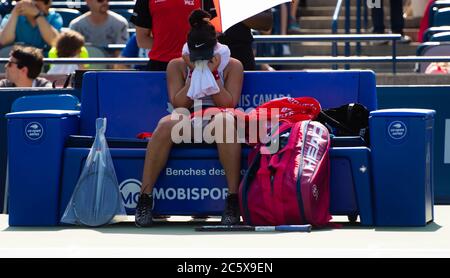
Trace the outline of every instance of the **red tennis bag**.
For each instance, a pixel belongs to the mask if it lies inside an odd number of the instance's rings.
[[[328,150],[330,145],[329,134],[327,128],[318,122],[310,120],[305,120],[297,122],[282,122],[278,130],[272,134],[271,142],[279,141],[279,150],[271,154],[268,148],[268,144],[257,144],[249,155],[249,167],[241,183],[239,194],[241,210],[244,222],[249,225],[274,225],[297,224],[311,224],[316,227],[325,226],[329,223],[331,216],[329,212],[329,181],[330,171]]]

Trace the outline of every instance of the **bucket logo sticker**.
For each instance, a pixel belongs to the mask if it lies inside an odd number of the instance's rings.
[[[25,128],[25,134],[27,138],[34,141],[38,140],[43,137],[44,131],[44,130],[41,124],[37,122],[31,122],[27,124]]]
[[[119,186],[120,191],[122,196],[122,200],[124,204],[125,207],[129,209],[135,209],[137,205],[138,199],[140,194],[141,186],[141,182],[135,179],[125,179]]]
[[[405,123],[401,121],[393,121],[395,122],[390,123],[388,127],[388,133],[391,138],[395,140],[399,140],[402,139],[406,136],[407,132],[407,128]]]

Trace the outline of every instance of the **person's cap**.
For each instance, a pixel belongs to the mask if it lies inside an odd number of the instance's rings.
[[[188,39],[188,44],[190,55],[190,60],[193,62],[199,60],[210,60],[214,55],[214,48],[217,42],[215,38],[206,39],[204,34],[199,34],[202,32],[192,32]]]

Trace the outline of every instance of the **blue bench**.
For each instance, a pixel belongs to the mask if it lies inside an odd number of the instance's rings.
[[[139,132],[153,131],[161,117],[168,114],[168,104],[165,73],[143,72],[89,72],[84,75],[81,101],[82,105],[80,113],[72,111],[45,111],[30,113],[13,113],[8,115],[9,150],[16,150],[15,155],[10,158],[10,225],[58,225],[75,186],[90,148],[88,136],[95,136],[95,118],[102,117],[108,118],[107,135],[124,203],[128,214],[133,214],[139,191],[145,153],[145,142],[135,139]],[[221,215],[226,191],[226,181],[214,146],[179,145],[173,148],[167,167],[162,173],[156,184],[154,194],[156,201],[154,210],[156,214],[173,215]],[[372,111],[377,109],[375,74],[370,71],[317,71],[313,72],[245,72],[243,91],[239,106],[245,109],[256,106],[273,98],[285,96],[313,96],[319,100],[323,108],[330,108],[353,102],[362,103]],[[359,214],[362,225],[375,225],[370,150],[367,146],[335,147],[330,150],[331,162],[331,214],[336,215],[347,215],[354,221]],[[19,174],[25,166],[24,153],[38,162],[24,175]],[[244,148],[242,165],[246,166],[246,158],[249,148]],[[28,126],[35,123],[36,130]]]

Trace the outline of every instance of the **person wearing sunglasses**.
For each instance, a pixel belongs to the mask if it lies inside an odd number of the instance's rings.
[[[49,9],[51,5],[51,0],[22,0],[17,2],[11,13],[5,16],[0,25],[0,44],[3,46],[19,42],[23,44],[33,46],[41,49],[48,50],[51,46],[54,40],[58,35],[63,23],[61,15],[58,13]]]
[[[43,64],[43,56],[41,50],[33,47],[15,46],[10,54],[9,61],[5,65],[6,79],[0,80],[0,87],[52,87],[51,82],[44,78],[38,77],[41,72]]]
[[[71,21],[69,28],[78,32],[84,36],[86,42],[96,46],[104,47],[110,44],[125,44],[129,37],[127,29],[128,29],[128,23],[126,19],[120,15],[109,10],[109,5],[108,0],[86,0],[86,3],[90,11],[78,17]],[[114,56],[118,56],[121,51],[117,51],[117,53],[110,53]]]

